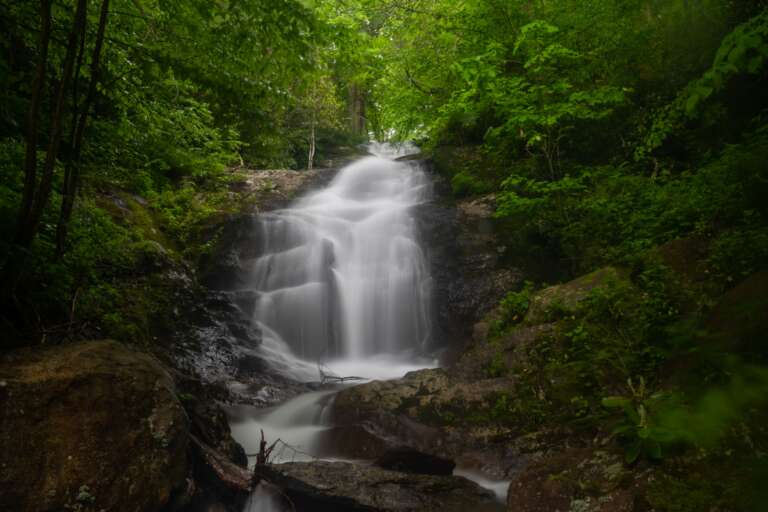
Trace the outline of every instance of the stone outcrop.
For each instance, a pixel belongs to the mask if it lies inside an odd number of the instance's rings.
[[[517,474],[510,485],[507,500],[507,512],[538,512],[544,510],[555,510],[581,512],[633,512],[653,509],[642,497],[648,485],[654,478],[654,471],[652,467],[631,468],[625,465],[621,456],[599,448],[568,448],[531,462],[524,470]]]
[[[460,346],[471,334],[471,326],[489,312],[507,292],[517,287],[522,281],[522,273],[505,262],[502,257],[506,249],[501,243],[496,220],[492,216],[496,197],[492,195],[452,203],[444,200],[451,195],[443,178],[433,175],[436,199],[416,208],[415,213],[423,245],[433,278],[434,313],[435,321],[433,338],[454,347]]]
[[[398,440],[410,447],[430,453],[456,456],[466,449],[483,445],[483,440],[489,433],[484,427],[456,426],[472,411],[492,407],[489,401],[493,395],[509,389],[510,382],[504,379],[487,379],[471,382],[452,380],[445,369],[429,369],[409,373],[402,379],[387,381],[376,381],[344,390],[338,394],[334,403],[334,419],[341,424],[359,424],[373,434],[396,444]]]
[[[298,510],[345,512],[357,511],[404,512],[463,512],[469,510],[478,512],[499,510],[499,506],[494,500],[493,494],[463,477],[410,474],[386,470],[379,467],[341,462],[300,462],[256,467],[256,476],[278,486]]]
[[[543,439],[556,443],[569,436],[569,432],[541,432],[538,436],[522,435],[529,424],[525,408],[511,412],[512,401],[519,399],[519,379],[528,366],[527,358],[530,349],[545,338],[555,335],[557,328],[553,314],[562,315],[574,311],[593,289],[616,280],[627,280],[623,271],[608,267],[566,283],[546,288],[533,295],[530,309],[522,322],[490,338],[488,326],[497,320],[498,312],[493,312],[475,326],[475,337],[450,367],[412,372],[400,380],[376,381],[340,391],[334,403],[334,418],[338,424],[349,430],[358,429],[379,440],[382,451],[401,444],[433,455],[450,457],[463,467],[473,467],[492,478],[507,479],[518,473],[528,462],[549,451]],[[534,402],[545,398],[532,396]],[[346,442],[349,451],[354,442]],[[368,447],[377,445],[365,440]]]
[[[612,281],[626,280],[626,272],[612,267],[605,267],[564,284],[548,287],[535,294],[532,298],[529,309],[525,317],[525,322],[529,324],[545,323],[554,309],[559,313],[571,313],[575,311],[579,303],[585,299],[591,291]]]
[[[406,447],[399,447],[386,451],[375,460],[375,465],[384,469],[409,473],[447,476],[452,474],[456,466],[452,460],[434,455],[428,454]]]
[[[155,358],[110,341],[92,341],[44,349],[25,349],[3,354],[0,361],[0,508],[13,511],[108,510],[147,512],[172,509],[182,504],[191,490],[191,476],[188,455],[188,420],[178,399],[172,378]]]

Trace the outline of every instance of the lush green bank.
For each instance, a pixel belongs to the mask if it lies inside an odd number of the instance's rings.
[[[566,504],[583,511],[605,492],[600,479],[579,480],[578,465],[614,467],[593,446],[623,456],[622,470],[603,477],[640,497],[634,510],[763,510],[760,481],[766,475],[768,363],[766,344],[768,245],[768,14],[764,0],[604,0],[600,1],[400,0],[196,2],[178,1],[45,1],[1,2],[0,193],[1,324],[7,346],[105,336],[147,344],[174,325],[176,276],[193,274],[216,243],[219,220],[239,209],[240,166],[305,168],[333,157],[329,149],[375,136],[417,140],[448,179],[457,198],[493,195],[501,258],[552,261],[568,285],[536,282],[509,291],[461,362],[478,379],[493,381],[493,390],[477,404],[454,403],[413,413],[423,421],[449,427],[505,429],[506,441],[553,432],[551,446],[568,453],[570,442],[591,453],[537,461],[522,482],[559,482],[568,493]]]
[[[104,336],[147,344],[167,323],[173,285],[159,275],[173,267],[194,269],[215,244],[217,221],[239,208],[232,190],[240,179],[233,167],[307,168],[331,160],[334,147],[366,140],[361,128],[354,52],[349,51],[363,37],[326,3],[315,5],[297,1],[224,3],[128,0],[51,2],[31,1],[0,3],[0,227],[0,256],[4,344],[13,345]]]
[[[401,38],[394,58],[378,87],[382,98],[398,98],[383,109],[403,133],[420,133],[439,170],[449,177],[457,197],[495,194],[497,221],[508,230],[499,237],[510,257],[521,254],[557,262],[573,278],[609,265],[619,269],[613,276],[585,289],[583,278],[558,288],[535,282],[510,292],[489,320],[489,335],[472,346],[461,364],[470,367],[483,360],[485,379],[509,379],[509,392],[495,391],[480,403],[456,408],[438,420],[428,406],[425,418],[447,424],[498,425],[515,437],[567,428],[572,439],[605,439],[613,449],[620,450],[636,478],[653,468],[657,475],[652,485],[637,484],[643,505],[658,510],[760,510],[767,501],[758,483],[765,470],[768,373],[766,344],[768,239],[768,130],[765,123],[768,104],[768,14],[761,2],[607,2],[423,4],[422,11],[403,12],[389,28]],[[590,510],[599,510],[600,478],[590,483],[570,473],[568,456],[558,464],[538,467],[552,478],[578,479],[581,490],[562,491]],[[428,34],[418,28],[427,18],[440,29]]]

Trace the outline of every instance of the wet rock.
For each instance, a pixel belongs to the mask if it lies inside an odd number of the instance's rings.
[[[455,456],[471,449],[487,445],[488,440],[500,434],[497,428],[491,428],[466,421],[471,412],[491,408],[495,395],[512,390],[511,383],[504,379],[485,379],[472,382],[452,379],[448,369],[429,369],[409,373],[402,379],[387,381],[375,381],[343,390],[337,395],[333,405],[334,420],[341,425],[362,425],[370,433],[388,442],[390,446],[404,445],[417,450],[440,456]]]
[[[44,349],[26,349],[4,354],[0,360],[0,431],[0,508],[13,511],[96,510],[156,511],[177,506],[190,491],[191,483],[187,452],[189,438],[187,421],[171,377],[155,358],[110,341],[92,341]]]
[[[406,447],[401,447],[386,451],[373,463],[380,468],[401,472],[432,475],[451,475],[456,465],[453,461],[445,458],[425,453]]]
[[[240,510],[247,499],[251,489],[252,476],[246,467],[236,464],[227,457],[195,436],[191,436],[195,480],[198,490],[193,500],[194,504],[213,501],[229,505],[227,508],[231,510]]]
[[[488,313],[509,290],[515,288],[522,280],[522,274],[518,269],[510,267],[501,257],[505,250],[501,243],[497,223],[492,217],[495,198],[491,195],[454,203],[447,200],[451,194],[444,179],[433,175],[436,199],[420,206],[414,210],[425,252],[433,278],[434,311],[436,320],[433,338],[454,346],[459,345],[470,336],[472,325]]]
[[[180,326],[173,335],[176,341],[168,358],[168,364],[178,369],[180,373],[193,377],[208,387],[215,387],[219,389],[217,400],[262,406],[275,404],[308,390],[307,386],[284,376],[268,365],[259,349],[262,342],[261,332],[250,320],[254,299],[251,293],[232,291],[209,291],[200,297],[197,306],[187,314],[189,322]]]
[[[374,425],[367,422],[357,424],[341,425],[330,428],[321,433],[316,449],[318,457],[338,457],[354,459],[371,460],[381,456],[394,446],[394,440],[389,440],[385,437],[377,435],[377,429]]]
[[[340,462],[318,462],[290,463],[257,467],[255,471],[256,476],[280,487],[298,510],[311,510],[315,512],[332,511],[336,512],[353,511],[417,511],[422,512],[437,511],[446,512],[498,510],[493,494],[465,478],[452,476],[417,475],[386,470],[378,467]]]

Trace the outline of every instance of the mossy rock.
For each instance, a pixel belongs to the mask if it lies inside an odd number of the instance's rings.
[[[60,510],[140,510],[149,512],[171,509],[176,498],[185,495],[188,484],[186,479],[191,469],[187,451],[189,436],[188,420],[177,397],[174,383],[170,375],[156,358],[113,341],[88,341],[42,349],[35,347],[6,353],[0,359],[0,449],[6,462],[0,466],[0,493],[3,510],[25,511]]]
[[[766,358],[766,332],[768,332],[768,270],[750,276],[724,295],[713,309],[705,325],[708,334],[705,340],[722,345],[726,349],[741,353],[745,353]]]
[[[645,490],[652,479],[652,471],[634,471],[623,465],[621,455],[605,450],[573,447],[533,461],[511,481],[508,495],[507,510],[518,512],[536,512],[546,510],[560,510],[564,512],[632,512],[648,509],[643,506]]]
[[[532,297],[529,309],[524,320],[527,324],[538,324],[552,321],[554,317],[574,313],[580,302],[584,300],[593,289],[604,286],[613,281],[629,281],[628,275],[626,271],[613,267],[605,267],[564,284],[552,286],[540,291]]]

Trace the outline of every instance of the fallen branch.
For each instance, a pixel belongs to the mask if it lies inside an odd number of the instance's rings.
[[[318,369],[320,376],[320,383],[323,384],[330,382],[338,383],[341,382],[350,381],[365,380],[365,377],[351,376],[338,376],[329,371],[323,369],[322,365],[318,362]]]
[[[256,465],[264,465],[268,463],[271,454],[278,442],[283,442],[279,438],[272,443],[268,448],[267,445],[267,441],[266,441],[263,429],[261,429],[261,434],[260,447],[259,451],[256,455]]]

